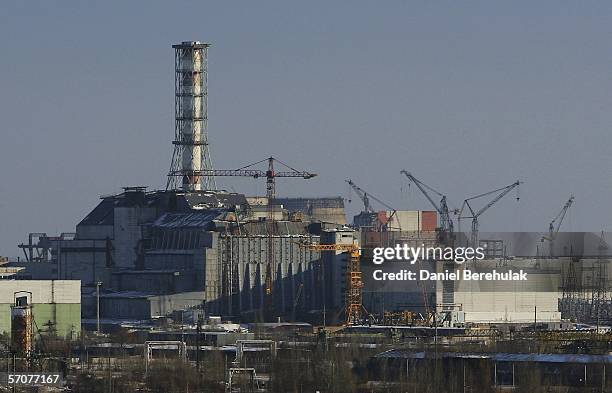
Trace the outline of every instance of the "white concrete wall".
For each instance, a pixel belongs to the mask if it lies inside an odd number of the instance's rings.
[[[455,281],[454,303],[460,306],[465,313],[467,322],[511,321],[516,322],[534,322],[536,308],[538,321],[558,321],[561,317],[558,307],[558,299],[563,295],[560,291],[561,281],[560,267],[556,264],[530,259],[517,259],[503,262],[496,260],[475,261],[461,266],[475,272],[490,272],[496,270],[503,273],[509,270],[517,272],[523,269],[527,274],[527,281]],[[438,298],[441,299],[441,285],[438,285]]]
[[[32,292],[32,303],[43,303],[80,304],[81,300],[81,282],[78,280],[0,280],[0,304],[14,304],[14,293],[18,291],[27,291]]]
[[[391,220],[390,225],[394,230],[397,230],[415,232],[420,231],[420,211],[396,211]],[[387,211],[387,216],[390,217],[393,212],[391,211]]]

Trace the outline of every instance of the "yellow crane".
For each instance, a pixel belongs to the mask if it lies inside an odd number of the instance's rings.
[[[363,289],[362,273],[360,267],[360,248],[355,244],[321,244],[299,243],[301,247],[319,251],[341,251],[350,253],[350,257],[347,272],[347,285],[345,295],[345,312],[347,325],[356,325],[362,323],[364,314],[364,309],[362,299],[362,287]]]

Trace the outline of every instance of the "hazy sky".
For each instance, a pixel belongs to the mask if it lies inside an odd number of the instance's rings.
[[[348,2],[210,2],[198,1],[88,2],[46,1],[3,2],[0,11],[0,255],[19,255],[16,246],[29,232],[68,233],[98,202],[99,195],[117,192],[124,185],[143,185],[162,189],[170,162],[173,131],[173,43],[188,40],[211,41],[209,79],[211,152],[215,168],[230,169],[273,155],[301,169],[319,173],[315,180],[278,180],[277,194],[289,196],[348,196],[347,177],[399,209],[431,208],[425,199],[398,173],[403,167],[448,195],[452,205],[458,207],[464,198],[520,180],[525,181],[518,204],[511,194],[481,218],[481,231],[544,230],[571,192],[577,197],[564,225],[564,230],[612,230],[612,3],[555,1],[475,2],[352,1]],[[218,179],[218,184],[248,194],[265,194],[264,180]],[[350,214],[361,207],[354,196]]]

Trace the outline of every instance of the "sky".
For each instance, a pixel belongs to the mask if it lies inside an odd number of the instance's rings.
[[[74,232],[76,224],[98,203],[100,195],[118,193],[123,186],[144,185],[156,190],[165,186],[174,135],[173,44],[190,39],[212,43],[209,53],[209,137],[214,168],[233,169],[272,155],[297,168],[320,174],[312,180],[280,179],[276,187],[278,196],[343,196],[351,216],[362,206],[343,180],[349,179],[397,209],[432,209],[425,198],[400,175],[401,168],[448,195],[451,207],[459,207],[465,198],[522,180],[519,202],[513,192],[480,217],[480,231],[544,231],[572,192],[577,197],[563,225],[563,230],[612,231],[612,50],[612,2],[596,1],[435,2],[413,1],[290,2],[122,1],[88,2],[46,1],[2,2],[0,14],[0,255],[19,256],[17,246],[31,232]],[[265,194],[264,180],[220,178],[217,185],[246,194]]]

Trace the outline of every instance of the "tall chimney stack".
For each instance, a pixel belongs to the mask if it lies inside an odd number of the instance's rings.
[[[213,169],[208,144],[208,49],[210,44],[197,41],[185,41],[180,44],[173,45],[175,52],[175,137],[173,142],[174,150],[166,189],[187,191],[216,190],[216,185],[214,177],[209,171]]]

